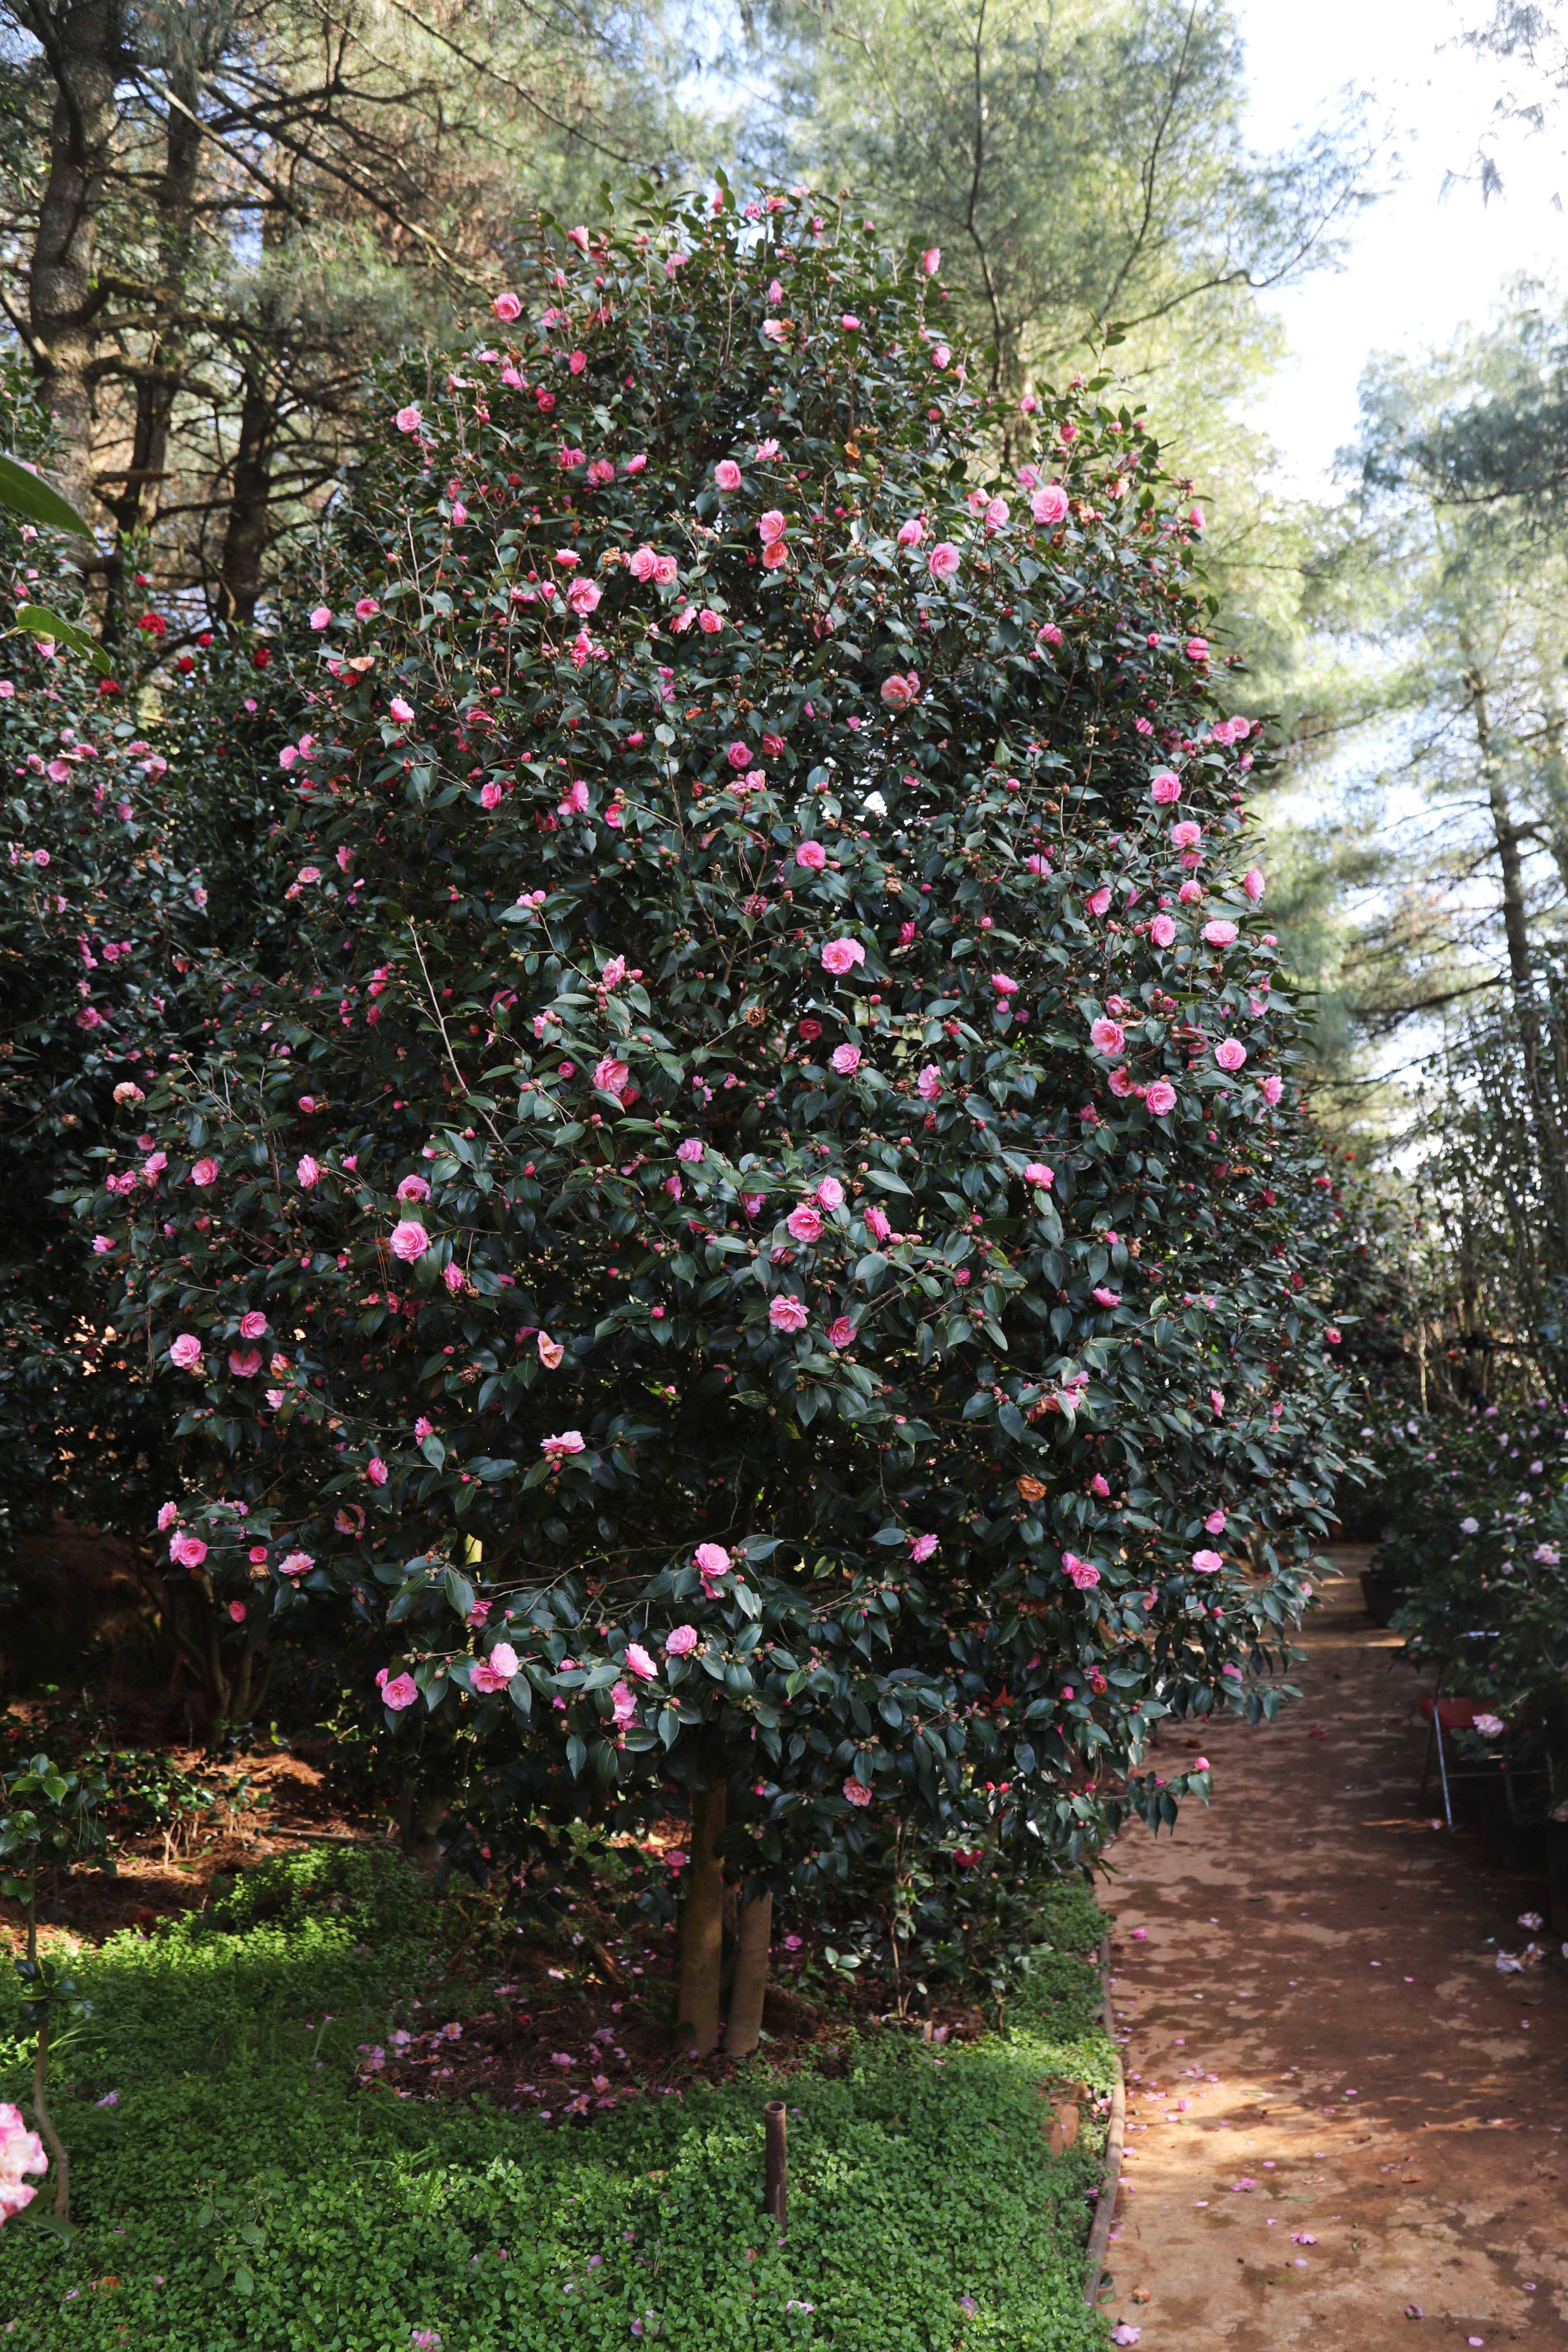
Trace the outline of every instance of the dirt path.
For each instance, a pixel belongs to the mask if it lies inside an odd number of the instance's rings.
[[[1307,1635],[1302,1699],[1271,1729],[1224,1727],[1204,1736],[1218,1782],[1212,1808],[1186,1810],[1176,1839],[1127,1836],[1115,1850],[1113,1994],[1127,2039],[1129,2152],[1110,2258],[1116,2289],[1107,2306],[1147,2352],[1352,2352],[1457,2345],[1568,2346],[1568,1979],[1545,1967],[1501,1975],[1496,1955],[1529,1942],[1517,1915],[1541,1904],[1540,1883],[1486,1867],[1476,1838],[1434,1831],[1416,1798],[1425,1735],[1417,1703],[1430,1686],[1398,1658],[1398,1637],[1369,1627],[1353,1577],[1333,1580]]]

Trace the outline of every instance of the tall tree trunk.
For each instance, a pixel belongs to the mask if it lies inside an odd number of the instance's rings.
[[[267,525],[277,421],[276,409],[266,383],[259,353],[247,365],[226,534],[220,560],[217,608],[220,620],[249,623],[261,593],[267,541]]]
[[[94,286],[96,236],[117,118],[116,86],[121,53],[119,0],[71,0],[58,9],[34,0],[21,17],[41,44],[55,86],[47,170],[28,272],[29,328],[41,401],[55,417],[59,440],[53,467],[65,494],[91,520],[93,405],[90,373],[98,305]]]
[[[727,1807],[727,1787],[721,1780],[693,1800],[690,1861],[680,1923],[681,1972],[678,2012],[680,2022],[689,2029],[692,2046],[700,2056],[710,2055],[720,2042],[722,1945],[723,1870],[714,1846],[724,1827]]]
[[[158,518],[175,399],[184,379],[186,356],[184,332],[175,321],[184,306],[191,262],[195,198],[204,137],[197,116],[200,92],[189,66],[179,65],[169,75],[172,102],[166,119],[164,171],[157,191],[160,278],[156,299],[171,323],[155,331],[135,382],[135,416],[130,465],[117,496],[106,499],[116,520],[116,546],[109,564],[103,634],[107,643],[118,638],[125,610],[124,582],[127,570],[134,568],[136,544],[151,533]]]
[[[740,1916],[737,1957],[725,2034],[725,2054],[738,2057],[752,2054],[758,2047],[769,1971],[773,1898],[771,1892],[765,1892],[742,1905]]]
[[[1524,1066],[1526,1100],[1548,1225],[1548,1260],[1552,1272],[1568,1270],[1568,1214],[1562,1141],[1548,1072],[1542,1059],[1539,1013],[1524,894],[1519,829],[1514,822],[1491,722],[1489,683],[1479,667],[1471,667],[1467,679],[1501,877],[1503,918],[1511,988]]]

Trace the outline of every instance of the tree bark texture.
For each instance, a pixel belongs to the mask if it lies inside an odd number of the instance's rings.
[[[710,2056],[720,2042],[723,1904],[723,1869],[714,1845],[725,1824],[728,1790],[721,1781],[700,1793],[693,1802],[691,1852],[680,1927],[681,1973],[678,2012],[680,2023],[690,2031],[690,2045],[700,2056]]]
[[[725,2035],[725,2054],[737,2057],[752,2054],[759,2045],[770,1962],[773,1896],[766,1891],[742,1905],[740,1916],[737,1956]]]
[[[93,417],[91,373],[99,304],[94,280],[96,246],[110,152],[117,125],[116,88],[121,47],[119,0],[71,0],[56,9],[36,0],[21,16],[41,44],[55,87],[47,168],[28,272],[29,327],[42,403],[55,416],[59,441],[53,468],[67,497],[91,520]]]

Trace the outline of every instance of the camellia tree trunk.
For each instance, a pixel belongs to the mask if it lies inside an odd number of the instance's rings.
[[[679,2021],[689,2030],[693,2050],[700,2056],[711,2055],[721,2041],[730,2056],[750,2055],[758,2047],[770,1958],[773,1896],[765,1891],[740,1905],[735,1958],[726,2022],[723,2009],[723,1939],[726,1911],[723,1859],[715,1850],[727,1815],[727,1789],[721,1780],[702,1791],[693,1801],[691,1858],[680,1918],[680,1982],[678,2009]]]
[[[680,2022],[690,2029],[693,2048],[700,2056],[708,2056],[718,2047],[721,2032],[723,1907],[723,1865],[714,1848],[725,1821],[727,1791],[721,1780],[693,1800],[690,1864],[680,1921],[681,1974],[678,2012]]]

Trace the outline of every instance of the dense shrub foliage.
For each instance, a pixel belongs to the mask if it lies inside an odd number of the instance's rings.
[[[0,1158],[8,1211],[0,1255],[0,1511],[14,1531],[60,1507],[142,1536],[168,1486],[171,1423],[138,1362],[104,1337],[101,1292],[59,1197],[62,1173],[83,1162],[116,1128],[115,1084],[133,1084],[203,1037],[209,972],[226,950],[266,955],[272,914],[255,891],[255,850],[271,821],[276,770],[253,753],[266,670],[223,632],[163,663],[165,619],[153,609],[104,679],[68,651],[15,634],[0,646]],[[61,542],[0,511],[0,559],[12,596],[87,618],[82,578]],[[34,459],[47,451],[44,425],[15,373],[0,371],[0,445]]]
[[[1413,1652],[1439,1670],[1443,1691],[1475,1701],[1479,1728],[1463,1741],[1506,1760],[1515,1810],[1536,1819],[1568,1804],[1568,1417],[1547,1398],[1430,1414],[1382,1414],[1363,1431],[1384,1526],[1377,1558],[1401,1591],[1394,1622],[1406,1633]]]
[[[363,2074],[361,2047],[492,2007],[495,1987],[450,1978],[414,1875],[379,1856],[316,1853],[247,1874],[236,1897],[151,1939],[118,1936],[80,1971],[95,2011],[73,2044],[56,2105],[77,2160],[79,2236],[67,2249],[24,2221],[6,2229],[0,2252],[4,2319],[35,2352],[111,2352],[130,2339],[174,2352],[317,2352],[328,2346],[469,2352],[617,2352],[628,2343],[677,2342],[698,2352],[795,2345],[882,2352],[965,2338],[1013,2352],[1079,2352],[1103,2340],[1103,2323],[1082,2306],[1082,2221],[1103,2143],[1090,2116],[1077,2147],[1053,2160],[1041,2128],[1042,2085],[1111,2082],[1091,1950],[1101,1919],[1083,1893],[1058,1890],[1041,1922],[1057,1947],[1006,2037],[936,2052],[900,2033],[850,2043],[842,2068],[642,2098],[584,2126],[431,2095],[409,2102]],[[778,2089],[790,2105],[790,2236],[782,2245],[763,2215],[763,2102]],[[26,2073],[8,1990],[0,1998],[0,2095],[15,2095]]]
[[[298,719],[279,754],[289,798],[257,887],[289,950],[228,968],[205,1042],[135,1081],[84,1216],[110,1282],[104,1309],[153,1366],[183,1452],[163,1525],[175,1569],[211,1592],[232,1649],[325,1644],[406,1748],[483,1754],[506,1802],[630,1821],[701,1799],[700,1839],[759,1883],[835,1875],[906,1823],[963,1843],[986,1826],[1077,1853],[1134,1806],[1158,1824],[1201,1774],[1160,1782],[1144,1750],[1161,1716],[1272,1705],[1250,1676],[1279,1655],[1335,1476],[1337,1398],[1312,1218],[1331,1181],[1289,1107],[1293,1030],[1247,861],[1241,723],[1224,716],[1190,573],[1196,520],[1173,508],[1141,421],[1089,384],[1004,419],[970,386],[919,261],[791,198],[737,212],[724,198],[547,242],[524,298],[502,298],[497,341],[388,380],[385,436],[334,529],[317,610],[293,625]]]

